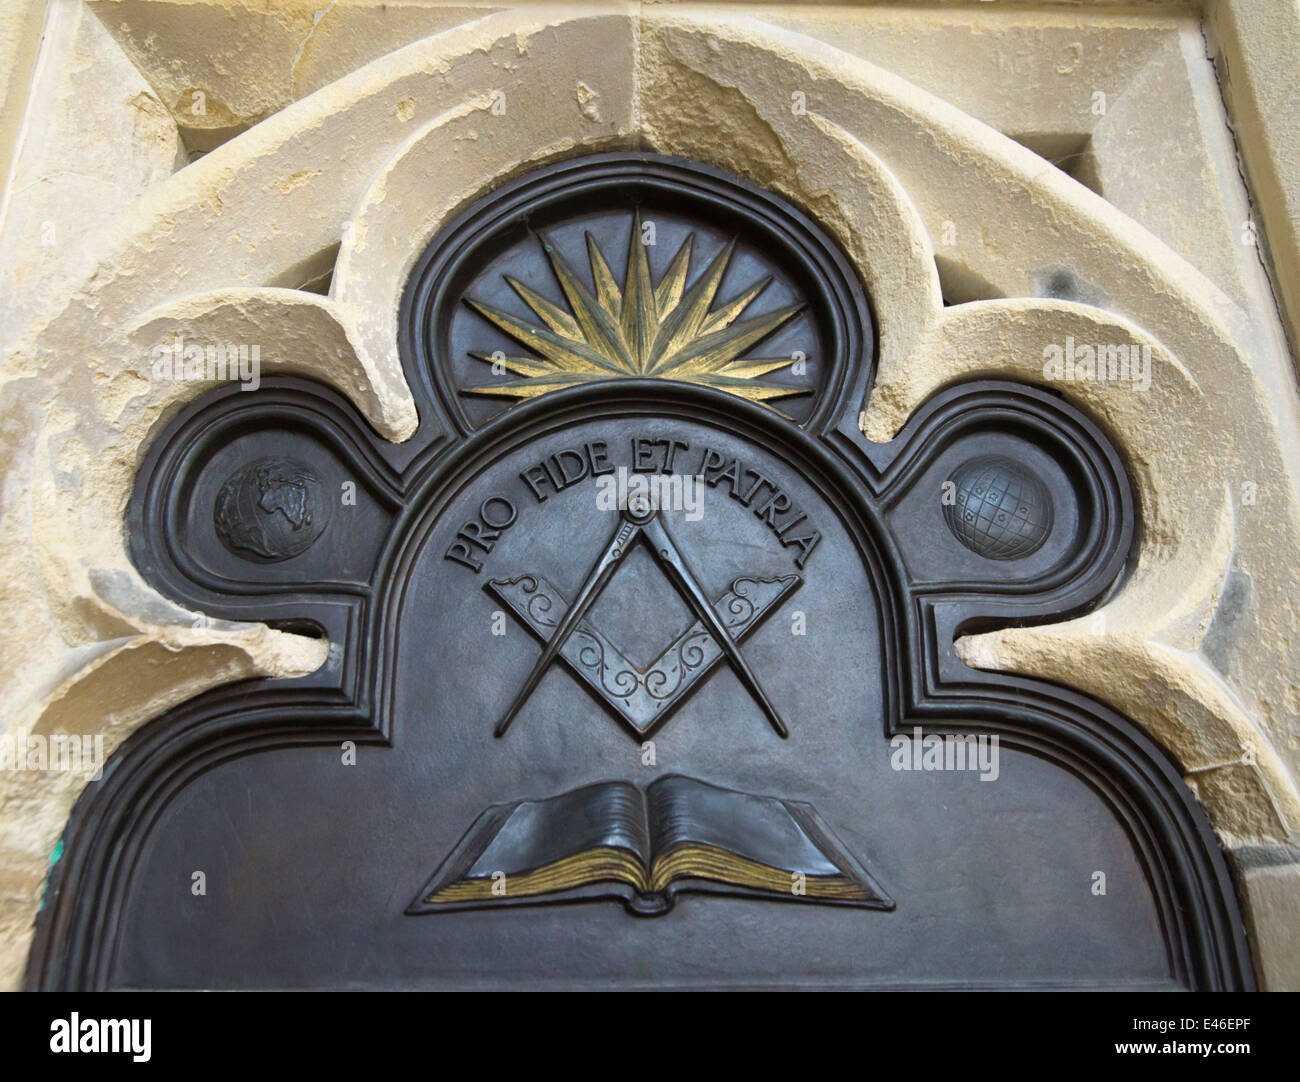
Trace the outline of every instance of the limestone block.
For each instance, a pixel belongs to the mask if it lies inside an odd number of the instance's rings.
[[[403,45],[489,14],[493,9],[479,6],[423,2],[383,4],[284,0],[268,5],[233,2],[202,4],[153,0],[88,0],[87,7],[98,17],[146,79],[182,129],[190,152],[205,152],[301,98]]]
[[[39,52],[46,11],[46,0],[13,0],[0,7],[0,176],[9,176],[13,149],[21,129],[32,76]]]
[[[140,360],[141,376],[147,363],[150,381],[194,382],[178,372],[185,359],[186,345],[206,349],[207,344],[255,349],[256,375],[252,382],[239,377],[250,392],[255,392],[262,373],[300,375],[330,384],[347,394],[378,433],[395,440],[408,439],[418,423],[410,393],[391,353],[381,359],[359,350],[340,305],[294,289],[226,289],[188,296],[149,310],[128,328],[129,347]],[[141,405],[138,396],[131,403]]]
[[[1244,868],[1239,874],[1246,900],[1248,926],[1262,988],[1267,991],[1300,991],[1300,864],[1289,862]]]
[[[1258,237],[1275,267],[1275,278],[1288,320],[1292,342],[1300,341],[1300,133],[1294,119],[1300,109],[1300,90],[1294,75],[1300,64],[1300,6],[1294,3],[1279,3],[1272,0],[1213,0],[1207,6],[1206,31],[1214,50],[1224,94],[1232,115],[1234,132],[1249,179],[1262,229]]]
[[[42,65],[32,90],[32,105],[20,140],[20,154],[7,192],[3,233],[0,237],[0,319],[16,329],[31,312],[40,281],[82,244],[86,235],[175,171],[182,150],[176,126],[142,77],[107,35],[99,21],[78,3],[62,0],[51,5],[46,32],[47,63]]]

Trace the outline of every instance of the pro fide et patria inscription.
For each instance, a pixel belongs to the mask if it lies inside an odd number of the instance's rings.
[[[730,458],[708,445],[693,451],[690,442],[676,439],[637,436],[629,440],[630,456],[624,460],[634,475],[658,475],[666,478],[699,477],[710,489],[725,485],[732,499],[751,509],[785,547],[794,549],[794,564],[802,570],[822,536],[807,514],[775,479],[736,456]],[[536,503],[545,503],[550,496],[590,478],[615,475],[619,464],[613,461],[610,440],[592,440],[553,453],[519,473],[523,491],[532,495]],[[518,504],[511,494],[496,493],[481,502],[478,517],[464,522],[443,556],[479,574],[501,535],[518,522]],[[680,462],[690,460],[698,462],[694,471],[680,471]]]

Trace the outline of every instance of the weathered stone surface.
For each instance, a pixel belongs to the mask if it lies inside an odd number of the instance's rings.
[[[1217,0],[1207,6],[1207,36],[1213,49],[1225,99],[1233,114],[1233,129],[1251,184],[1261,231],[1261,243],[1268,247],[1293,344],[1300,339],[1300,131],[1294,121],[1300,102],[1300,89],[1293,75],[1300,63],[1300,7],[1293,3],[1275,3],[1270,0]]]
[[[1247,921],[1262,989],[1269,991],[1300,991],[1300,865],[1293,861],[1275,864],[1262,864],[1244,868],[1239,874],[1247,901]]]
[[[53,5],[44,31],[46,60],[35,74],[32,107],[16,144],[18,153],[4,202],[3,232],[0,236],[0,320],[14,330],[29,318],[41,293],[39,287],[99,224],[122,211],[153,186],[169,178],[183,157],[176,125],[142,77],[112,41],[98,20],[80,4]]]
[[[14,0],[0,8],[0,175],[9,176],[24,118],[29,89],[40,48],[46,6],[43,0]]]
[[[1238,181],[1236,157],[1196,16],[1188,11],[1136,18],[1128,11],[1081,15],[1078,9],[1036,12],[1031,18],[1007,8],[925,9],[868,8],[765,11],[764,20],[811,36],[898,74],[1049,159],[1060,170],[1104,195],[1107,201],[1151,230],[1236,299],[1267,296],[1267,284],[1252,246],[1239,244],[1240,227],[1249,212]]]

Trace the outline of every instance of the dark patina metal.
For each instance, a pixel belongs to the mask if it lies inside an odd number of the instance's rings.
[[[952,649],[957,634],[1086,612],[1122,575],[1135,535],[1132,493],[1117,453],[1094,424],[1055,395],[1017,383],[981,380],[941,391],[886,445],[865,441],[856,420],[869,389],[874,338],[868,300],[837,246],[795,207],[716,170],[652,155],[619,153],[558,164],[497,190],[444,228],[414,271],[401,313],[401,354],[422,422],[410,443],[386,444],[336,391],[299,379],[266,379],[257,395],[218,390],[183,411],[149,450],[129,517],[134,559],[157,589],[195,611],[329,636],[330,660],[310,677],[227,686],[177,708],[131,737],[77,806],[51,879],[28,974],[32,987],[893,986],[1251,987],[1253,979],[1235,901],[1215,840],[1177,771],[1133,725],[1087,697],[1045,682],[966,668]],[[946,735],[999,738],[998,772],[928,767]],[[600,842],[629,855],[617,872],[600,863]],[[681,485],[698,476],[701,515],[693,517]],[[699,862],[660,861],[688,841]]]

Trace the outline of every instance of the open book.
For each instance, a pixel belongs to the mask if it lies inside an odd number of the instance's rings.
[[[681,775],[667,775],[644,790],[625,780],[598,783],[545,800],[525,800],[490,807],[478,818],[406,911],[413,914],[606,897],[620,898],[631,911],[647,916],[668,911],[679,891],[733,894],[799,902],[891,909],[894,903],[862,866],[841,845],[810,804],[730,791]]]

